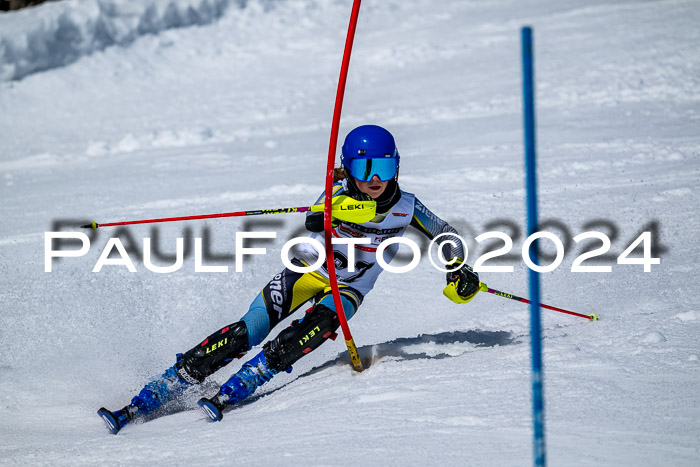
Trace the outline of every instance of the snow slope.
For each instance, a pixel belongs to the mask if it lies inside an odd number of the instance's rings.
[[[181,0],[134,2],[127,2],[104,0],[81,0],[50,4],[38,9],[30,9],[0,18],[0,39],[1,63],[0,80],[17,80],[33,73],[68,65],[87,55],[114,45],[127,46],[143,35],[156,34],[167,29],[208,24],[221,17],[229,3],[227,0]]]
[[[98,231],[86,256],[53,261],[53,273],[44,273],[44,232],[70,224],[305,205],[322,191],[331,114],[351,4],[350,0],[214,2],[188,0],[130,3],[113,0],[58,3],[0,16],[0,338],[0,464],[65,465],[124,464],[499,465],[523,465],[531,460],[528,307],[485,293],[466,306],[455,306],[440,294],[444,279],[425,259],[409,275],[384,274],[350,325],[362,355],[374,362],[363,374],[350,371],[342,340],[324,345],[215,425],[189,409],[110,435],[94,412],[101,406],[120,408],[149,380],[209,333],[240,318],[265,282],[282,267],[278,255],[284,240],[300,233],[301,218],[290,215],[256,221],[224,220],[132,228],[121,232],[138,272],[112,266],[91,272],[111,233]],[[401,184],[469,238],[472,263],[483,251],[472,238],[491,229],[510,232],[519,255],[524,221],[519,39],[520,25],[534,26],[537,84],[540,215],[570,247],[562,265],[543,277],[543,302],[602,318],[594,323],[550,311],[543,311],[547,446],[550,465],[697,465],[700,461],[700,354],[696,275],[700,163],[700,60],[697,53],[700,1],[432,1],[366,0],[362,4],[341,125],[341,135],[363,122],[384,125],[395,134],[402,156]],[[158,235],[161,250],[172,255],[176,239],[209,236],[212,250],[228,273],[195,273],[192,254],[179,272],[161,275],[147,271],[141,259],[142,239]],[[582,248],[570,238],[589,229],[609,234],[612,273],[572,273],[570,267]],[[650,222],[657,221],[661,263],[645,274],[640,266],[615,264],[615,258]],[[234,233],[246,230],[276,230],[278,239],[264,243],[269,254],[248,260],[240,274],[233,269]],[[514,273],[482,273],[489,286],[526,296],[528,271],[518,259],[486,263],[514,265]],[[151,29],[138,27],[148,8],[167,8],[166,3],[182,11],[212,9],[206,20],[177,24],[155,14]],[[57,42],[55,18],[70,18],[77,39],[66,60],[50,51]],[[122,30],[110,41],[96,42],[94,28],[108,4]],[[212,384],[188,396],[187,409],[236,371],[236,363],[214,375]]]

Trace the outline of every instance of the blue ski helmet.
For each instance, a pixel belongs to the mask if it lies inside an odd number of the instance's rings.
[[[376,175],[383,181],[393,180],[397,177],[400,158],[394,139],[390,132],[380,126],[372,125],[363,125],[352,130],[346,137],[342,147],[341,164],[350,175],[360,181],[369,181]]]

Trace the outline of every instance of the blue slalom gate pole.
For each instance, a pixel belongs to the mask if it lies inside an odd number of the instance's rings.
[[[524,131],[527,203],[527,225],[528,237],[536,232],[538,224],[536,166],[535,118],[534,103],[534,82],[532,29],[524,26],[521,30],[523,77]],[[533,420],[533,450],[535,466],[544,466],[546,462],[546,449],[544,431],[544,409],[540,303],[540,284],[538,272],[531,268],[529,272],[530,298],[530,323],[532,366],[531,380],[532,384]],[[538,242],[534,241],[531,249],[530,256],[534,264],[539,265],[539,249]]]

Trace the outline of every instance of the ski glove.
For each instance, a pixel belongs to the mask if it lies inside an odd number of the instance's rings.
[[[457,258],[458,264],[461,264],[460,268],[446,274],[447,285],[443,290],[443,294],[455,303],[466,303],[473,299],[480,289],[479,273],[474,272],[472,268],[465,263],[462,263],[462,259]]]

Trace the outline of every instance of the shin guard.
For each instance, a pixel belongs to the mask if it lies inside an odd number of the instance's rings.
[[[295,362],[308,353],[316,349],[329,338],[336,339],[335,331],[339,325],[337,313],[325,305],[319,304],[302,319],[284,330],[274,339],[265,344],[264,351],[270,369],[276,371],[287,371]]]
[[[239,321],[223,328],[208,337],[202,342],[181,356],[176,364],[178,375],[187,381],[193,383],[201,383],[204,379],[229,363],[235,358],[241,358],[249,349],[247,327],[243,321]]]

